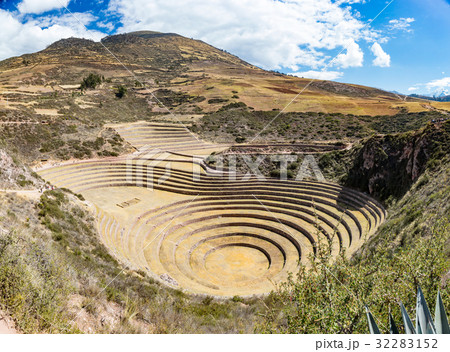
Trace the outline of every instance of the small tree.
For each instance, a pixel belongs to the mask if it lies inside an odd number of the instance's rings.
[[[102,80],[101,76],[91,73],[86,77],[84,78],[80,86],[80,89],[82,90],[91,89],[95,89],[100,83],[101,85]]]
[[[125,86],[121,85],[117,86],[117,88],[116,97],[121,98],[125,96],[127,92],[127,88]]]

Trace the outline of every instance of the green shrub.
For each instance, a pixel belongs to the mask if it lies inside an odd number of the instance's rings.
[[[294,172],[290,169],[288,169],[286,175],[288,179],[293,179],[295,177]]]
[[[86,77],[84,78],[80,86],[80,89],[83,90],[90,89],[94,89],[99,85],[101,84],[102,80],[101,76],[97,74],[91,73]]]
[[[4,234],[0,232],[0,307],[9,311],[14,316],[18,329],[25,333],[34,333],[39,332],[56,333],[65,331],[71,332],[67,314],[66,298],[71,291],[68,276],[57,253],[50,248],[48,244],[34,241],[28,236],[23,236],[19,233],[10,233]]]
[[[242,297],[238,296],[233,296],[232,301],[238,303],[243,303],[244,301],[244,299]]]
[[[120,85],[116,87],[117,91],[116,92],[116,97],[120,98],[119,99],[123,98],[126,94],[127,92],[127,88],[125,86],[121,85]]]
[[[298,168],[299,164],[297,162],[293,162],[289,164],[288,167],[289,170],[296,170]]]
[[[82,194],[75,194],[75,195],[79,200],[84,201],[85,201],[85,199]]]
[[[220,98],[213,98],[208,100],[208,104],[216,104],[223,103],[228,101],[228,99]]]
[[[278,169],[274,169],[270,171],[270,176],[276,178],[280,178],[281,174],[280,170]]]

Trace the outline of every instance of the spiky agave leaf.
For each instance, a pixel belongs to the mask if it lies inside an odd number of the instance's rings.
[[[443,303],[439,290],[438,292],[436,301],[435,316],[435,321],[436,333],[439,334],[450,334],[450,328],[448,320]]]
[[[389,313],[390,332],[390,334],[399,334],[399,332],[392,315],[393,314]]]
[[[371,334],[381,334],[379,329],[367,305],[365,305],[365,308],[368,321],[369,329]]]
[[[435,334],[436,330],[428,307],[422,291],[419,285],[417,294],[416,317],[416,330],[418,334]]]
[[[405,330],[406,335],[407,334],[416,334],[416,332],[413,324],[408,314],[407,313],[405,308],[402,302],[400,302],[401,312]]]

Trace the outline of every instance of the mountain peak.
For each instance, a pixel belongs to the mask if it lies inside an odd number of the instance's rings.
[[[88,46],[95,45],[96,42],[92,40],[88,39],[71,37],[59,40],[55,42],[48,46],[45,50],[49,50],[62,49],[77,47],[84,47]]]
[[[138,31],[134,32],[126,33],[108,36],[102,39],[102,43],[110,43],[129,42],[138,39],[138,38],[143,39],[151,39],[167,37],[178,37],[180,38],[183,37],[175,33],[164,33],[153,31]]]

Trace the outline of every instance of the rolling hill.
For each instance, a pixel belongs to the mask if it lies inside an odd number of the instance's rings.
[[[259,69],[226,52],[213,47],[201,41],[186,38],[176,34],[151,32],[136,32],[107,37],[99,43],[82,39],[71,38],[58,41],[40,52],[9,59],[0,63],[0,106],[5,107],[8,95],[23,95],[32,92],[64,92],[64,88],[79,84],[84,73],[93,71],[115,82],[126,82],[136,88],[136,95],[150,101],[153,112],[167,112],[156,103],[152,93],[168,103],[173,112],[211,112],[230,102],[242,102],[258,110],[283,109],[312,80],[284,75]],[[414,112],[427,110],[420,99],[399,97],[398,95],[373,88],[327,81],[314,81],[285,111],[292,111],[354,114],[359,115],[395,115],[401,108]],[[449,108],[445,103],[435,103],[438,108]],[[145,84],[145,88],[139,82]]]

